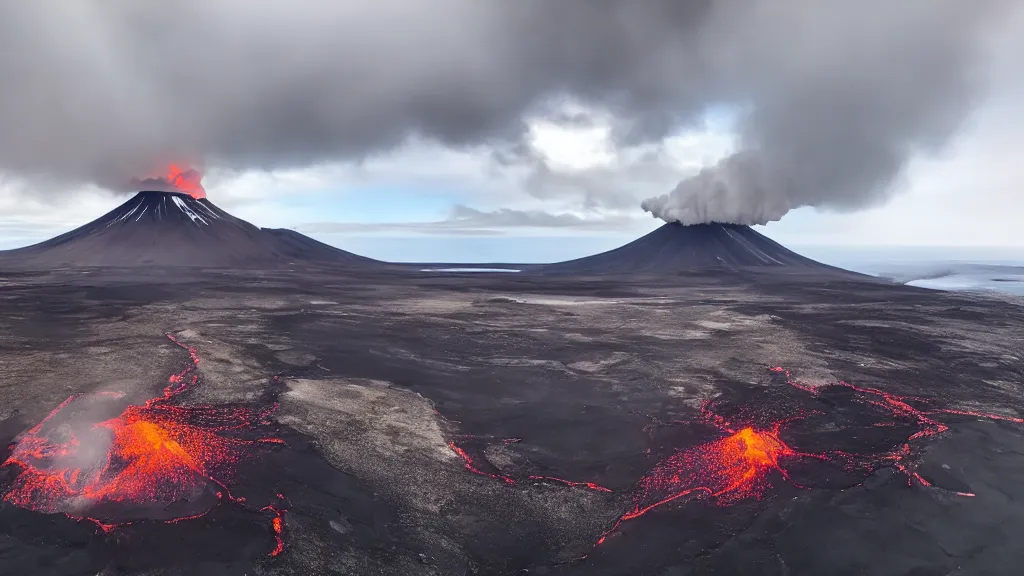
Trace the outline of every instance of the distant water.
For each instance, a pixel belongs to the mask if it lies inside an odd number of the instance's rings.
[[[821,262],[857,272],[890,279],[907,285],[948,291],[993,291],[1024,296],[1024,249],[984,248],[880,247],[875,248],[843,247],[793,246],[794,251]],[[420,272],[433,273],[518,273],[520,269],[476,267],[445,267],[441,268],[423,268]]]
[[[419,270],[422,272],[453,273],[480,273],[485,272],[508,273],[516,273],[522,271],[518,269],[494,268],[468,268],[427,268]]]
[[[1024,274],[986,274],[956,273],[936,278],[922,279],[906,282],[907,285],[943,290],[957,291],[962,290],[990,290],[1024,296]]]
[[[871,275],[888,278],[907,285],[948,291],[993,291],[1024,296],[1024,249],[992,248],[888,248],[798,247],[797,251],[807,256],[828,264]]]

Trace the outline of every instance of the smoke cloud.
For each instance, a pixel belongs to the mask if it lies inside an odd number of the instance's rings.
[[[980,91],[983,39],[1011,0],[948,1],[680,0],[619,1],[339,0],[289,3],[266,0],[166,0],[155,4],[123,0],[39,1],[0,4],[0,172],[28,180],[98,185],[120,191],[186,157],[206,166],[236,170],[291,168],[361,158],[393,149],[411,137],[429,138],[449,147],[517,145],[526,137],[525,118],[545,114],[557,120],[564,99],[609,112],[618,147],[657,142],[668,134],[701,122],[709,110],[725,107],[738,111],[739,151],[680,184],[672,193],[644,201],[643,208],[666,220],[754,223],[775,219],[798,205],[851,210],[883,199],[911,154],[940,147],[965,119]]]
[[[749,78],[741,79],[740,103],[746,104],[738,121],[739,151],[678,184],[670,193],[644,200],[641,208],[664,220],[690,224],[721,222],[753,225],[778,220],[791,209],[807,206],[843,211],[865,207],[887,199],[907,160],[917,153],[938,151],[962,124],[984,89],[983,35],[1006,5],[996,2],[974,4],[911,1],[882,5],[874,3],[788,3],[799,11],[774,11],[770,3],[760,2],[753,10],[725,19],[728,23],[752,25],[731,36],[738,43],[731,55],[743,63]]]

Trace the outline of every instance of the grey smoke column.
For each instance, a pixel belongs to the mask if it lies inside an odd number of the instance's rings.
[[[977,48],[999,6],[1010,1],[874,0],[827,2],[816,0],[627,0],[600,2],[589,0],[310,0],[302,3],[264,0],[165,0],[161,2],[36,0],[0,4],[0,173],[38,182],[95,183],[114,189],[130,188],[133,180],[161,173],[168,163],[198,159],[209,168],[272,169],[358,159],[396,147],[413,134],[451,146],[513,146],[524,141],[526,116],[559,112],[550,103],[566,97],[613,113],[615,142],[621,146],[657,141],[675,130],[699,123],[709,107],[725,104],[741,108],[742,152],[664,197],[647,201],[645,207],[670,219],[760,221],[802,204],[853,208],[879,198],[912,150],[941,144],[971,108]]]
[[[727,57],[743,62],[748,78],[735,78],[735,103],[745,105],[739,117],[740,143],[736,153],[680,182],[670,193],[643,200],[641,208],[664,220],[692,224],[716,222],[754,225],[778,220],[790,210],[807,205],[843,211],[868,206],[887,198],[905,163],[915,152],[936,150],[948,140],[972,109],[973,99],[982,93],[982,33],[1000,6],[997,2],[975,4],[908,1],[881,5],[874,3],[798,3],[804,11],[775,12],[769,2],[759,2],[750,14],[725,16],[724,26],[740,21],[755,25],[731,37],[738,43]]]

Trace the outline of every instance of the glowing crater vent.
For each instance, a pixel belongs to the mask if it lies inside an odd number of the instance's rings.
[[[622,517],[628,519],[639,516],[656,507],[689,494],[699,493],[717,498],[723,506],[750,497],[760,497],[769,486],[767,475],[774,470],[786,476],[779,463],[781,458],[800,455],[778,438],[778,430],[759,431],[748,426],[720,439],[677,452],[659,464],[641,480],[632,511]]]
[[[758,430],[750,426],[730,432],[725,437],[676,452],[656,465],[639,483],[633,497],[633,508],[621,516],[609,530],[598,539],[597,544],[601,544],[623,522],[637,518],[665,504],[690,497],[711,497],[720,505],[727,506],[747,498],[760,498],[771,486],[769,477],[773,472],[788,480],[789,476],[780,465],[781,460],[794,457],[819,456],[797,452],[779,438],[779,426],[769,430]]]
[[[258,443],[282,443],[279,439],[258,436],[257,427],[266,423],[274,408],[230,407],[174,404],[175,398],[199,382],[195,370],[200,361],[194,349],[178,344],[190,352],[191,364],[184,370],[171,376],[161,394],[141,404],[124,405],[124,394],[105,392],[70,397],[38,424],[21,435],[3,466],[20,469],[4,499],[7,503],[43,513],[63,513],[74,518],[90,518],[106,531],[120,524],[146,519],[171,522],[203,515],[224,498],[241,504],[245,499],[232,496],[228,487],[239,461],[252,455]],[[275,509],[274,530],[279,554],[282,514]]]
[[[774,389],[758,403],[738,406],[707,399],[700,407],[699,420],[718,429],[721,437],[698,445],[677,450],[656,464],[635,486],[631,505],[597,541],[600,545],[625,522],[639,517],[672,502],[682,503],[694,499],[706,499],[720,506],[729,506],[747,499],[759,499],[773,488],[773,477],[803,489],[815,488],[794,483],[786,467],[800,460],[849,473],[850,487],[880,468],[889,467],[903,473],[909,486],[916,484],[931,490],[941,490],[953,496],[972,497],[973,493],[936,486],[917,471],[920,444],[950,429],[951,424],[940,421],[940,417],[969,417],[1024,424],[1024,418],[981,411],[933,406],[929,399],[898,395],[874,388],[859,386],[842,381],[824,385],[812,386],[794,379],[788,370],[777,366],[769,370],[787,384],[791,393]],[[791,447],[779,437],[782,430],[804,440],[817,436],[814,432],[834,429],[837,425],[845,430],[847,438],[855,442],[870,429],[877,439],[879,429],[887,430],[885,441],[871,443],[869,451],[862,453],[827,447],[818,452],[802,452]],[[773,416],[780,413],[796,414],[781,420]]]
[[[197,199],[205,198],[206,194],[205,190],[201,183],[202,179],[202,173],[193,168],[182,168],[175,164],[170,164],[164,178],[175,190],[189,195]]]

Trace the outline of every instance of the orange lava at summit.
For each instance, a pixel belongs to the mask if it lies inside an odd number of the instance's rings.
[[[12,454],[2,465],[21,468],[3,500],[16,506],[43,513],[63,513],[72,518],[92,520],[106,532],[119,525],[147,519],[171,522],[202,516],[221,500],[243,503],[245,499],[232,496],[227,487],[238,463],[248,456],[256,444],[282,442],[276,438],[245,439],[239,435],[265,423],[274,408],[228,407],[171,404],[174,399],[199,381],[195,370],[200,360],[195,351],[167,335],[174,343],[190,352],[191,363],[186,369],[171,376],[161,395],[138,405],[128,405],[119,411],[116,402],[124,397],[122,393],[105,392],[69,397],[39,424],[23,433],[14,446]],[[273,527],[280,549],[282,515],[277,512]]]
[[[193,168],[189,168],[183,169],[175,164],[170,164],[164,177],[167,182],[181,192],[188,194],[197,199],[206,198],[206,192],[201,183],[202,175],[199,171]]]

